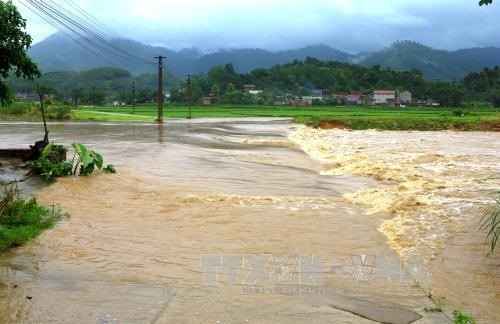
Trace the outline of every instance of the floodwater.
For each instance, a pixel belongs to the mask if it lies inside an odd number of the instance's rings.
[[[101,154],[120,171],[115,175],[97,174],[84,178],[64,178],[40,190],[33,185],[40,203],[58,206],[70,216],[29,244],[0,256],[0,323],[217,323],[320,322],[351,323],[393,322],[442,323],[451,322],[451,312],[456,309],[472,313],[480,323],[496,323],[500,317],[500,259],[497,254],[485,259],[484,233],[478,230],[479,219],[492,201],[488,195],[500,186],[500,136],[496,133],[346,131],[342,130],[316,130],[290,124],[286,119],[205,119],[170,121],[164,125],[107,123],[51,123],[51,140],[68,145],[79,141]],[[0,122],[1,147],[25,146],[42,137],[39,123]],[[445,313],[424,311],[442,305]],[[431,291],[433,300],[426,296]]]

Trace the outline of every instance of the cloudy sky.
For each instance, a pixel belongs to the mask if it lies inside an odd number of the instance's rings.
[[[160,45],[173,49],[196,47],[206,52],[224,48],[263,48],[271,50],[291,49],[313,44],[324,44],[352,53],[380,49],[397,40],[413,40],[437,48],[450,50],[480,46],[500,46],[500,0],[495,0],[493,6],[479,7],[478,0],[288,0],[146,0],[135,1],[128,0],[73,0],[82,7],[121,35],[149,44]],[[27,0],[13,0],[28,22],[28,29],[36,43],[56,31],[20,4]],[[66,7],[69,0],[51,0]]]

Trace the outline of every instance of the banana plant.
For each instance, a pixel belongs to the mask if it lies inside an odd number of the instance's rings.
[[[80,170],[79,175],[83,176],[87,176],[93,173],[96,168],[101,170],[103,166],[103,158],[100,154],[90,150],[82,144],[78,143],[73,143],[72,146],[75,151],[75,155],[73,159],[74,168],[72,174],[76,176],[79,166]]]

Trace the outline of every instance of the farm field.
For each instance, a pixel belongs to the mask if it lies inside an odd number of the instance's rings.
[[[282,107],[270,106],[192,106],[192,118],[211,117],[287,117],[294,118],[294,121],[316,127],[320,126],[326,128],[338,127],[356,129],[366,129],[370,128],[406,130],[410,129],[421,130],[441,130],[445,129],[468,130],[497,130],[500,126],[500,112],[491,108],[443,108],[433,109],[419,108],[361,107],[294,107],[286,106]],[[80,120],[111,121],[155,121],[157,112],[155,106],[145,106],[137,107],[134,114],[131,107],[121,107],[103,106],[101,107],[73,110],[73,119]],[[165,118],[187,118],[189,111],[187,106],[165,106],[164,111]]]

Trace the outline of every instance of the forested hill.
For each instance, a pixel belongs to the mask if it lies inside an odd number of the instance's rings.
[[[273,103],[277,96],[309,96],[314,89],[328,90],[332,94],[346,94],[352,92],[368,94],[377,89],[392,89],[401,91],[408,90],[412,92],[415,99],[431,98],[439,100],[443,105],[457,105],[464,101],[487,101],[494,97],[500,99],[500,68],[484,69],[480,72],[470,74],[463,79],[450,82],[425,80],[419,70],[397,71],[378,66],[366,67],[359,65],[335,61],[321,61],[314,58],[308,58],[303,61],[296,60],[287,64],[279,64],[269,69],[259,68],[247,73],[238,73],[232,64],[214,66],[207,73],[193,74],[191,85],[192,98],[198,101],[204,96],[212,95],[222,100],[219,102],[236,104],[255,103],[256,99],[263,103]],[[16,93],[33,93],[36,84],[52,87],[62,96],[67,98],[76,91],[89,95],[95,91],[102,98],[117,98],[128,102],[132,93],[132,82],[135,82],[137,99],[141,102],[152,101],[157,85],[157,74],[145,74],[134,76],[126,70],[109,67],[80,72],[54,72],[45,74],[35,81],[16,79],[7,80],[9,85]],[[166,74],[165,87],[171,92],[173,101],[182,101],[186,99],[181,89],[186,87],[185,81],[181,84],[173,75]],[[245,95],[242,89],[246,84],[254,84],[262,93],[257,98]]]
[[[103,67],[80,72],[70,71],[46,73],[39,78],[33,81],[15,78],[8,79],[7,82],[14,92],[19,93],[34,93],[37,84],[43,85],[55,89],[60,96],[68,97],[72,91],[77,89],[82,92],[91,92],[95,91],[109,97],[114,97],[126,93],[131,93],[133,81],[135,81],[137,93],[144,91],[151,93],[157,88],[157,74],[149,73],[134,76],[129,72],[122,69],[111,67]],[[164,81],[165,87],[170,88],[177,85],[179,82],[175,76],[167,73],[164,77]]]
[[[350,54],[325,45],[310,46],[298,49],[274,52],[262,49],[244,49],[222,50],[209,54],[203,54],[195,49],[188,49],[180,51],[174,51],[164,48],[145,45],[131,40],[120,40],[120,46],[127,48],[131,52],[151,61],[160,54],[166,56],[166,69],[179,78],[183,78],[187,73],[207,73],[213,66],[231,63],[239,73],[247,73],[258,68],[269,68],[275,65],[288,63],[294,60],[302,60],[311,57],[324,61],[337,61],[349,63],[356,63],[365,66],[379,65],[397,70],[408,71],[415,69],[421,70],[425,79],[431,80],[435,79],[448,80],[462,78],[472,72],[477,72],[486,67],[493,67],[500,64],[500,48],[491,47],[466,49],[452,52],[434,49],[411,41],[397,42],[383,50],[361,54]],[[146,73],[155,73],[154,65],[141,64],[119,59],[105,59],[105,55],[97,56],[88,52],[73,41],[61,34],[55,34],[32,47],[29,52],[30,56],[38,63],[43,72],[68,71],[81,71],[106,66],[111,66],[125,69],[135,75]]]
[[[222,50],[208,55],[202,55],[197,49],[188,49],[180,51],[174,51],[164,48],[145,45],[131,40],[119,40],[118,46],[127,48],[131,52],[147,60],[153,61],[155,56],[162,55],[166,57],[165,65],[167,70],[181,79],[188,73],[197,73],[206,72],[215,65],[232,63],[240,73],[245,73],[259,67],[266,68],[293,61],[294,59],[303,60],[309,56],[324,60],[350,61],[355,56],[334,49],[324,45],[310,46],[295,50],[275,52],[259,49]],[[117,58],[105,59],[106,55],[98,56],[88,52],[79,45],[62,34],[58,33],[51,36],[41,42],[36,44],[29,50],[29,54],[39,66],[44,73],[60,71],[81,71],[106,66],[112,66],[127,70],[136,75],[144,73],[156,73],[155,66],[133,62]]]
[[[397,42],[385,49],[373,53],[368,57],[359,63],[365,66],[379,65],[397,70],[409,70],[416,69],[421,71],[426,79],[432,80],[435,79],[450,80],[464,77],[471,72],[477,71],[484,67],[490,66],[491,63],[497,63],[494,59],[490,59],[487,63],[477,60],[479,57],[474,56],[477,49],[463,52],[459,55],[455,53],[442,50],[436,50],[418,43],[409,41]],[[500,66],[500,58],[497,58],[498,63]]]

